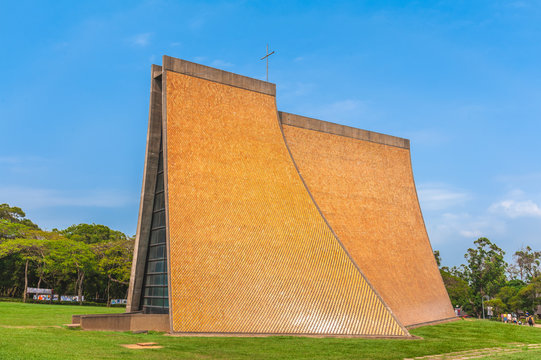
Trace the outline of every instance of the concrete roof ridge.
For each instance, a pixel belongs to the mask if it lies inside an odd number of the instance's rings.
[[[164,54],[162,62],[164,71],[172,71],[224,84],[273,96],[276,96],[276,84],[256,79],[219,69],[168,56]]]
[[[410,141],[407,139],[371,131],[365,130],[312,118],[300,115],[279,111],[280,122],[284,125],[288,125],[331,134],[348,137],[360,140],[407,149],[410,149]]]

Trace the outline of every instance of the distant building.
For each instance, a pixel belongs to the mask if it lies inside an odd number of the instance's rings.
[[[163,66],[152,65],[150,112],[144,179],[127,311],[163,315],[171,331],[176,333],[235,334],[297,334],[408,337],[408,327],[447,320],[456,317],[436,265],[421,213],[412,173],[408,140],[277,111],[275,85],[164,55]]]

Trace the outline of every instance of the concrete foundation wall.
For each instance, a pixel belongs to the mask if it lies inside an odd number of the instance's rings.
[[[169,331],[169,316],[166,314],[152,314],[130,313],[125,313],[121,314],[109,314],[87,315],[72,315],[72,324],[79,324],[83,330],[121,331],[162,331],[166,332]]]

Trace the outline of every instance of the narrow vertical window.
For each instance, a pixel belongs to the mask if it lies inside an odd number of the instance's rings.
[[[163,149],[160,141],[160,148],[157,173],[150,233],[145,269],[142,298],[143,310],[146,313],[168,313],[169,306],[168,301],[167,262],[166,237],[165,212],[164,174],[163,167]]]

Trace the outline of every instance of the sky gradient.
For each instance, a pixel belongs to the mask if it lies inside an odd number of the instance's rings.
[[[164,54],[265,80],[265,61],[261,61],[267,42],[276,53],[270,60],[269,81],[277,84],[277,103],[280,110],[410,139],[413,168],[422,209],[433,248],[441,251],[444,266],[460,265],[464,254],[478,236],[486,236],[510,254],[527,244],[541,251],[541,168],[539,138],[541,134],[541,3],[525,1],[457,1],[411,2],[395,1],[307,2],[201,1],[192,3],[173,1],[5,2],[0,2],[0,39],[2,44],[0,95],[0,202],[22,207],[32,219],[45,229],[62,228],[79,223],[100,223],[133,235],[136,227],[144,161],[150,87],[150,64],[160,64]]]

